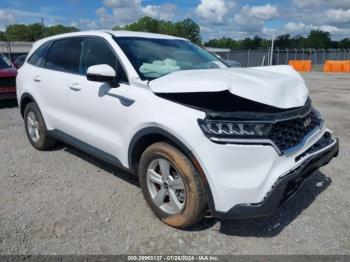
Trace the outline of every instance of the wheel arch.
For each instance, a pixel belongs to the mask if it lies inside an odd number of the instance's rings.
[[[215,211],[215,207],[213,197],[208,181],[204,172],[200,164],[190,149],[179,139],[172,134],[165,130],[159,127],[149,127],[142,129],[135,134],[131,140],[128,150],[128,159],[129,169],[135,174],[137,174],[138,164],[140,160],[142,154],[148,146],[154,143],[159,142],[166,142],[170,144],[178,149],[187,156],[198,172],[204,185],[208,204],[211,211]]]
[[[26,105],[32,102],[36,103],[38,105],[36,101],[31,94],[27,93],[23,93],[25,94],[22,94],[19,105],[20,111],[22,118],[24,117],[24,113]]]

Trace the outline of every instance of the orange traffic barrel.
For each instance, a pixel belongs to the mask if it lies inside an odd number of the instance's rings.
[[[310,60],[289,60],[289,65],[293,67],[296,71],[303,72],[308,72],[312,71],[312,61]]]
[[[337,73],[346,72],[344,73],[350,72],[350,60],[335,60],[337,61],[331,60],[327,60],[324,65],[324,72],[339,72]]]
[[[344,64],[343,67],[343,72],[348,73],[350,73],[350,60],[349,63]]]

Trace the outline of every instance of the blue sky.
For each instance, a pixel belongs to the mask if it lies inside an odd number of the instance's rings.
[[[122,25],[133,22],[146,15],[160,19],[176,21],[190,17],[200,24],[203,38],[207,39],[225,36],[239,39],[249,36],[259,35],[263,37],[271,37],[273,31],[277,34],[288,33],[292,35],[306,34],[312,29],[320,29],[329,31],[335,39],[350,37],[350,0],[236,0],[112,0],[62,0],[58,1],[30,0],[0,0],[0,30],[4,29],[6,25],[14,23],[30,23],[39,22],[42,16],[47,25],[61,24],[75,26],[82,30],[99,29],[109,29],[116,25]]]

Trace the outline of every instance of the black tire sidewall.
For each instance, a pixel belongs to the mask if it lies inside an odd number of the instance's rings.
[[[204,194],[204,186],[196,180],[200,180],[200,176],[196,171],[188,157],[171,145],[164,143],[156,143],[162,145],[153,151],[153,149],[145,151],[141,158],[139,169],[139,177],[140,185],[147,203],[158,218],[169,225],[178,228],[185,228],[191,225],[200,219],[204,212],[203,208],[206,204]],[[152,161],[160,158],[165,159],[172,163],[182,177],[185,186],[186,194],[186,202],[184,207],[179,214],[170,215],[162,210],[154,204],[147,185],[147,168]],[[167,152],[160,149],[161,147],[168,148],[168,150],[172,151],[172,154],[167,154]],[[199,195],[203,197],[193,197]],[[176,160],[172,157],[176,156]]]

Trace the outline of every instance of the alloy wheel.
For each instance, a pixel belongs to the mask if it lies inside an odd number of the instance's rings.
[[[147,170],[147,186],[153,202],[156,206],[166,213],[171,215],[180,213],[185,206],[186,198],[186,192],[184,183],[182,178],[180,174],[172,164],[168,160],[160,158],[152,161],[149,166]]]
[[[27,116],[27,125],[30,138],[33,142],[37,143],[39,140],[40,139],[39,126],[35,113],[32,111],[30,111]]]

